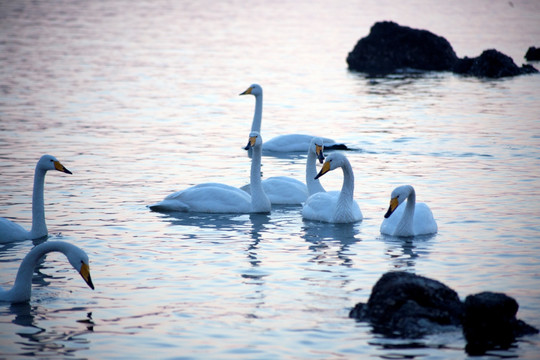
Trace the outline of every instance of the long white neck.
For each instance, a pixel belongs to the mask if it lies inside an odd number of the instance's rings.
[[[0,301],[21,302],[26,301],[30,299],[33,272],[41,257],[47,253],[54,251],[58,251],[66,254],[70,248],[75,246],[68,243],[60,242],[45,242],[33,248],[25,257],[21,263],[13,286],[10,290],[4,292],[0,292]]]
[[[306,165],[306,184],[308,189],[309,195],[312,195],[319,192],[326,192],[319,180],[315,178],[318,172],[316,167],[317,157],[314,151],[309,150]]]
[[[343,173],[343,183],[340,195],[337,203],[351,204],[353,200],[354,188],[354,174],[351,166],[349,161],[345,158],[345,162],[342,167]]]
[[[40,238],[41,237],[46,236],[48,232],[45,220],[44,197],[44,183],[46,171],[36,166],[34,178],[33,192],[32,201],[32,227],[30,233],[32,239]]]
[[[254,116],[253,118],[251,132],[255,131],[261,133],[262,114],[263,106],[263,94],[261,93],[260,95],[256,95],[255,98],[256,99]]]
[[[263,189],[261,175],[261,166],[262,150],[262,146],[258,145],[258,146],[253,147],[251,168],[250,175],[251,203],[253,212],[269,212],[271,207],[271,203]]]
[[[410,187],[410,192],[407,198],[407,202],[401,219],[396,227],[396,232],[403,236],[413,236],[414,234],[413,224],[415,209],[416,197],[414,188]]]

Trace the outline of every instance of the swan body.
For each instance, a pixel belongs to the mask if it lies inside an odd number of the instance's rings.
[[[354,192],[354,176],[352,168],[346,156],[340,153],[332,153],[326,159],[321,170],[316,177],[316,179],[330,171],[338,168],[342,168],[344,177],[341,191],[323,192],[316,193],[308,198],[302,209],[302,215],[304,219],[313,220],[331,223],[351,223],[363,220],[362,213],[358,204],[353,198]]]
[[[35,247],[26,255],[22,261],[18,271],[16,277],[13,287],[9,290],[0,289],[0,301],[15,303],[20,302],[25,302],[30,300],[31,294],[32,277],[37,264],[44,255],[50,252],[61,252],[66,256],[70,263],[80,274],[91,289],[94,289],[90,274],[89,261],[87,254],[83,250],[72,244],[60,241],[54,241],[40,244]]]
[[[390,205],[380,228],[380,232],[387,235],[408,237],[413,236],[431,234],[436,233],[438,229],[436,222],[430,209],[425,203],[416,203],[416,196],[414,188],[409,185],[404,185],[396,188],[392,191]],[[400,206],[406,199],[407,201],[406,205]]]
[[[30,231],[25,230],[22,226],[4,218],[0,218],[0,243],[4,243],[14,241],[40,238],[46,236],[48,232],[45,220],[44,199],[44,184],[46,172],[50,170],[57,170],[69,174],[73,173],[63,166],[54,156],[48,155],[43,155],[38,161],[35,169],[33,190],[32,203],[32,226]]]
[[[260,174],[262,151],[262,139],[258,132],[251,132],[249,141],[246,147],[253,149],[250,178],[251,195],[239,188],[219,183],[203,183],[168,195],[163,201],[149,206],[150,210],[161,212],[190,212],[213,213],[263,213],[270,212],[271,206],[270,201],[264,191],[261,182]]]
[[[309,148],[313,136],[301,134],[289,134],[278,136],[267,141],[263,145],[263,152],[284,152],[288,153],[293,152],[307,152]],[[263,90],[261,86],[257,84],[253,84],[239,95],[251,95],[255,96],[255,110],[251,130],[254,131],[261,132],[262,115],[263,105]],[[344,144],[337,143],[334,140],[327,138],[323,138],[326,150],[337,149],[346,150],[349,148]]]

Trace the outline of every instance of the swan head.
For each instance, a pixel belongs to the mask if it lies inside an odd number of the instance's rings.
[[[314,137],[311,141],[309,151],[313,152],[317,157],[319,161],[321,164],[323,163],[325,158],[323,153],[324,149],[324,144],[322,139],[318,137]]]
[[[243,149],[248,150],[258,146],[262,146],[262,138],[258,132],[254,131],[250,133],[248,142],[245,148]]]
[[[253,95],[257,97],[258,96],[262,95],[263,91],[261,86],[257,84],[252,84],[243,92],[238,95]]]
[[[413,187],[409,185],[404,185],[396,188],[392,191],[391,196],[390,204],[388,210],[384,216],[385,218],[389,218],[396,209],[401,204],[408,198],[412,191],[414,191]]]
[[[89,259],[86,253],[81,249],[76,247],[72,247],[66,254],[66,256],[72,266],[76,269],[87,284],[91,289],[95,289],[90,275]]]
[[[346,157],[342,154],[338,153],[332,153],[326,157],[326,159],[322,167],[322,168],[315,178],[316,179],[317,179],[328,172],[336,169],[343,166],[347,161]]]
[[[72,172],[70,171],[61,164],[54,156],[50,155],[43,155],[38,162],[37,167],[37,168],[41,169],[45,171],[51,170],[55,170],[63,172],[68,174],[72,174]]]

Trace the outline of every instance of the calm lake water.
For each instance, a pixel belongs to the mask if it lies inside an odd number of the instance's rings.
[[[444,73],[409,75],[372,79],[348,71],[344,58],[375,21],[386,20],[429,30],[448,39],[459,56],[476,56],[491,47],[511,56],[520,66],[528,46],[540,46],[540,2],[532,0],[496,1],[285,1],[76,1],[0,1],[0,214],[30,228],[33,173],[38,158],[45,153],[55,155],[74,175],[49,172],[45,186],[46,217],[51,239],[76,243],[89,254],[95,291],[88,288],[61,254],[50,254],[36,271],[31,302],[20,305],[0,304],[0,358],[81,359],[305,359],[404,358],[465,359],[463,336],[459,332],[433,336],[413,342],[387,339],[372,332],[370,326],[348,318],[348,312],[358,301],[366,302],[373,285],[386,271],[403,270],[434,278],[454,288],[462,298],[485,290],[505,292],[520,303],[518,317],[540,329],[540,74],[492,81]],[[274,207],[270,215],[163,215],[146,208],[172,192],[210,180],[240,186],[248,182],[250,161],[244,150],[253,117],[254,98],[237,96],[252,83],[260,83],[265,90],[262,132],[264,140],[283,133],[308,133],[340,139],[356,150],[346,152],[355,172],[355,196],[365,217],[361,223],[341,226],[302,221],[300,207]],[[417,200],[429,204],[440,227],[437,235],[406,240],[382,236],[379,230],[393,187],[410,183],[416,188]],[[37,242],[25,241],[0,246],[0,285],[10,288],[21,259]],[[263,157],[263,176],[286,175],[304,180],[305,154]],[[487,357],[537,358],[540,351],[540,336],[523,337],[511,350],[491,352]],[[339,189],[343,178],[337,170],[321,178],[326,189]]]

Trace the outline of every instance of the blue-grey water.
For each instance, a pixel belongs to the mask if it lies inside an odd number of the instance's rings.
[[[371,79],[348,71],[344,58],[375,21],[390,20],[447,37],[459,56],[478,56],[484,49],[495,48],[522,64],[527,47],[540,44],[540,3],[534,0],[492,1],[262,1],[75,1],[0,1],[0,214],[30,228],[33,173],[38,158],[45,152],[56,156],[74,175],[48,172],[45,187],[46,217],[51,240],[69,241],[89,253],[95,290],[89,289],[61,254],[50,254],[35,271],[31,302],[20,305],[0,304],[0,358],[79,359],[307,359],[403,358],[466,359],[463,335],[455,331],[414,341],[388,339],[373,333],[369,325],[348,319],[348,312],[358,301],[366,302],[373,285],[386,271],[403,270],[438,279],[456,290],[460,297],[487,290],[507,293],[520,303],[518,317],[540,328],[540,74],[497,80],[466,78],[443,72]],[[255,81],[264,87],[263,138],[294,132],[322,135],[344,141],[356,150],[346,152],[355,172],[355,196],[365,217],[361,223],[342,226],[302,221],[300,207],[275,207],[269,215],[197,215],[169,216],[149,211],[147,207],[172,192],[201,182],[217,181],[240,187],[249,181],[249,160],[243,149],[251,126],[254,98],[237,96]],[[405,183],[415,186],[418,200],[429,204],[440,227],[437,235],[405,240],[383,236],[378,232],[392,188]],[[36,242],[24,241],[0,246],[0,285],[10,288],[21,260]],[[305,154],[280,157],[263,156],[263,176],[286,175],[304,180]],[[535,358],[540,354],[540,336],[525,336],[510,349],[490,352],[486,357]],[[320,178],[327,189],[340,189],[342,176],[337,170]]]

